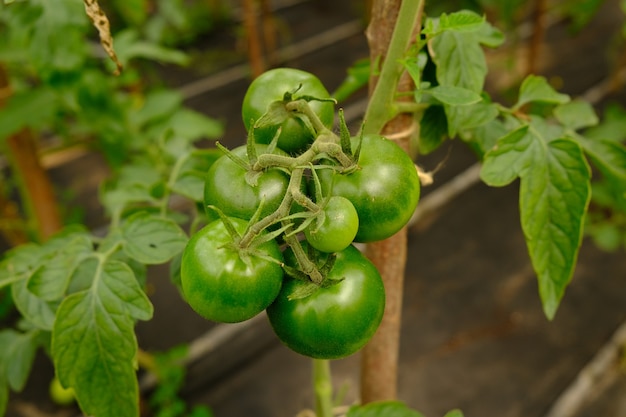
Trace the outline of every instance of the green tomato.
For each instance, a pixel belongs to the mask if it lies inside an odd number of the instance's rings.
[[[204,198],[205,207],[213,205],[219,208],[228,216],[236,217],[247,220],[251,219],[263,199],[263,209],[261,214],[262,218],[275,211],[281,203],[289,185],[289,175],[278,169],[268,169],[260,175],[256,186],[250,185],[246,180],[246,170],[224,154],[217,161],[212,164],[205,177]],[[247,153],[246,146],[241,146],[230,151],[236,155],[247,160]],[[258,144],[256,147],[258,154],[266,153],[267,145]],[[216,215],[209,210],[207,213],[210,219],[217,219]],[[288,155],[277,149],[275,154]]]
[[[68,405],[72,404],[75,400],[75,393],[74,389],[70,388],[64,388],[61,384],[58,378],[55,376],[51,381],[49,387],[49,395],[53,402],[59,405]]]
[[[385,239],[397,233],[411,218],[419,201],[420,191],[420,184],[415,165],[411,159],[397,144],[378,135],[363,135],[357,170],[348,174],[339,174],[330,169],[319,170],[323,190],[330,190],[331,194],[344,197],[351,201],[357,211],[359,220],[359,228],[355,238],[355,242],[371,242]],[[358,138],[352,138],[353,151],[358,143]]]
[[[244,321],[253,317],[265,309],[275,298],[279,292],[283,278],[283,271],[280,264],[284,258],[276,241],[272,240],[262,243],[249,252],[243,252],[230,245],[232,239],[222,221],[216,220],[206,226],[192,236],[184,250],[181,261],[181,287],[185,299],[192,309],[208,320],[230,323]],[[247,221],[235,218],[229,218],[238,233],[242,234],[247,226]]]
[[[338,196],[331,196],[319,215],[304,231],[306,239],[314,249],[324,252],[337,252],[341,251],[350,245],[353,241],[356,235],[359,224],[358,216],[353,204],[348,199]]]
[[[271,104],[278,101],[282,101],[286,92],[295,92],[294,99],[305,95],[318,98],[330,98],[329,93],[318,78],[314,75],[304,71],[290,68],[276,68],[262,74],[253,81],[248,88],[243,100],[242,109],[242,119],[247,130],[266,112]],[[286,118],[277,125],[254,129],[256,143],[270,143],[280,126],[281,130],[278,140],[278,147],[288,152],[297,152],[303,149],[313,141],[314,137],[311,131],[300,118],[287,114],[283,114]],[[333,102],[309,101],[310,106],[326,127],[331,128],[334,120],[334,106]]]
[[[369,341],[377,329],[382,319],[385,303],[385,291],[380,275],[374,265],[352,245],[337,254],[336,260],[326,280],[337,280],[336,284],[325,287],[321,286],[312,294],[304,298],[289,299],[290,295],[308,283],[296,279],[286,278],[280,293],[276,299],[267,309],[268,318],[277,336],[287,347],[303,355],[320,359],[335,359],[348,356],[358,351]],[[286,254],[287,263],[294,264],[293,255]]]

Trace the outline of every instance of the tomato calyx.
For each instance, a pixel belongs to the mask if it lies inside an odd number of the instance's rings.
[[[289,300],[303,299],[310,296],[321,289],[329,288],[342,282],[344,278],[331,277],[330,273],[334,266],[338,256],[334,253],[324,253],[317,251],[309,245],[306,245],[307,252],[306,253],[307,258],[316,266],[322,278],[321,282],[313,282],[309,276],[301,271],[298,267],[294,267],[285,263],[283,266],[285,273],[292,278],[300,281],[305,284],[295,287],[293,292],[288,295]],[[294,256],[296,257],[296,262],[299,262],[296,252],[297,248],[292,248]],[[304,250],[302,246],[299,247]]]

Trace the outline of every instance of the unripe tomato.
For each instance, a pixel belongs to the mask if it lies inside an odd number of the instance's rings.
[[[414,212],[420,197],[420,184],[416,169],[412,160],[397,144],[379,135],[363,135],[357,170],[349,174],[339,174],[330,169],[319,170],[323,190],[330,190],[331,194],[344,197],[351,201],[357,211],[359,220],[359,228],[355,238],[355,242],[370,242],[386,239],[394,234],[407,224]],[[358,138],[352,138],[353,151],[356,147]]]
[[[289,175],[278,169],[268,169],[260,175],[256,186],[250,185],[246,180],[246,170],[233,161],[225,154],[213,163],[205,178],[204,199],[205,206],[214,205],[221,209],[226,215],[247,220],[251,219],[263,199],[263,208],[261,216],[266,216],[278,208],[288,188],[289,180]],[[246,160],[247,154],[246,146],[240,146],[230,152]],[[256,145],[258,154],[264,153],[268,145]],[[287,155],[288,154],[276,149],[277,154]],[[210,218],[216,218],[212,213],[208,212]]]
[[[285,93],[297,90],[295,97],[307,95],[318,98],[330,98],[329,93],[318,78],[312,74],[301,70],[289,68],[278,68],[267,71],[252,81],[248,88],[242,104],[242,119],[247,130],[266,112],[271,104],[277,101],[282,101]],[[277,125],[255,129],[255,138],[258,143],[270,143],[280,126],[282,130],[278,140],[278,147],[288,152],[296,152],[301,150],[313,141],[314,137],[302,120],[297,117],[288,117],[283,122]],[[327,128],[332,127],[334,119],[334,106],[333,102],[309,101],[310,106]]]
[[[327,279],[338,281],[335,285],[319,288],[312,294],[304,298],[289,299],[290,295],[308,283],[287,277],[277,298],[267,309],[268,318],[279,339],[289,348],[303,355],[320,359],[337,359],[353,354],[363,347],[371,338],[377,329],[382,319],[385,303],[385,292],[381,277],[374,265],[352,245],[339,253]],[[293,256],[287,253],[285,257],[288,264],[294,264]]]
[[[49,387],[49,395],[53,402],[59,405],[68,405],[72,404],[75,400],[75,391],[71,388],[64,388],[61,384],[58,378],[55,376],[51,381]]]
[[[332,195],[324,207],[321,214],[323,221],[314,220],[304,231],[307,241],[316,249],[323,252],[337,252],[341,251],[350,245],[354,239],[358,230],[359,221],[357,212],[353,205],[347,198]]]
[[[279,292],[283,278],[283,271],[280,263],[283,257],[276,240],[271,240],[256,247],[253,252],[241,252],[228,245],[233,241],[222,220],[216,220],[206,226],[192,236],[183,252],[181,263],[181,286],[185,300],[197,313],[209,320],[220,322],[240,322],[251,318],[265,309],[275,298]],[[248,222],[235,218],[229,218],[238,233],[244,233]],[[275,262],[267,258],[275,258]]]

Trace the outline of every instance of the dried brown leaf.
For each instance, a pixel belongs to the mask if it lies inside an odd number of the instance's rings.
[[[116,65],[115,75],[119,75],[123,67],[117,56],[113,47],[113,39],[110,30],[109,20],[101,8],[97,0],[84,0],[86,13],[91,20],[93,24],[98,30],[101,44],[108,55]]]

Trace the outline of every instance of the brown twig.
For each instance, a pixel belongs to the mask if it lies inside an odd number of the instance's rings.
[[[266,66],[263,54],[263,50],[259,35],[258,20],[257,0],[243,0],[243,19],[246,42],[248,49],[248,58],[253,77],[255,78],[264,72]]]
[[[36,224],[36,232],[39,240],[45,240],[60,229],[62,225],[60,213],[57,204],[51,181],[41,163],[38,152],[38,143],[32,131],[26,127],[6,138],[6,150],[13,169],[13,173],[19,181],[21,186],[20,190],[22,199],[28,214]],[[10,91],[10,87],[5,69],[0,64],[0,88],[4,91]],[[0,107],[4,106],[4,101],[0,101]]]
[[[547,0],[535,0],[533,10],[533,30],[528,51],[526,75],[535,74],[538,68],[538,63],[545,34],[546,28],[546,19],[548,7]]]

